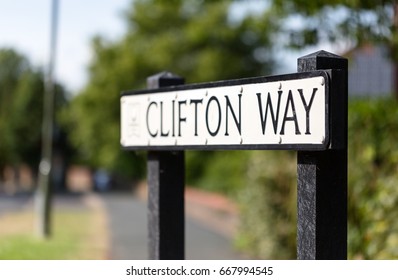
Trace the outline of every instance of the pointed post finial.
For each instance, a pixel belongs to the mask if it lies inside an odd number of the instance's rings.
[[[329,69],[346,69],[348,66],[348,60],[345,58],[329,52],[321,50],[302,57],[298,58],[298,62],[297,69],[298,67],[298,72],[318,70]]]

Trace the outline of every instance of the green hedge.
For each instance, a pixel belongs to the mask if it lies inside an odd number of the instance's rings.
[[[348,214],[349,225],[348,244],[350,258],[377,259],[383,259],[398,258],[398,126],[398,103],[394,100],[372,100],[370,101],[359,101],[351,102],[349,109],[349,192]]]

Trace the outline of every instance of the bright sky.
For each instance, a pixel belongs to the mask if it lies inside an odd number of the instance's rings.
[[[55,73],[56,79],[63,83],[71,91],[77,91],[83,86],[87,78],[86,69],[90,59],[90,42],[94,35],[100,34],[108,38],[113,39],[123,34],[125,29],[122,13],[132,0],[59,0],[59,14],[57,52]],[[0,48],[7,47],[12,47],[28,57],[32,64],[43,67],[47,67],[50,41],[51,0],[0,0]]]

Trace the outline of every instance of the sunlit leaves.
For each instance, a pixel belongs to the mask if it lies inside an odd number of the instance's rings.
[[[144,88],[147,77],[165,70],[173,72],[183,77],[190,83],[229,79],[269,74],[274,67],[272,38],[270,34],[276,29],[277,24],[272,18],[257,14],[232,23],[229,18],[229,8],[233,1],[184,1],[180,0],[168,1],[151,0],[153,1],[135,0],[125,13],[128,32],[119,40],[112,42],[100,37],[95,38],[92,43],[94,54],[89,70],[90,78],[88,85],[73,102],[69,110],[65,112],[63,118],[70,128],[72,139],[82,156],[93,166],[104,166],[115,171],[132,175],[139,175],[143,167],[133,159],[133,155],[120,150],[119,136],[120,116],[120,106],[119,97],[122,90]]]

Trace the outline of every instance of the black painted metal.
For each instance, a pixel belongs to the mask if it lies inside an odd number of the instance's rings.
[[[298,200],[297,255],[298,259],[347,259],[347,109],[347,60],[341,57],[326,52],[320,51],[298,59],[298,71],[312,71],[324,69],[333,69],[330,78],[330,110],[329,114],[330,128],[330,150],[322,151],[299,151],[297,159],[298,165]]]
[[[176,259],[184,259],[185,232],[184,209],[184,192],[185,176],[184,155],[184,151],[148,151],[148,217],[149,239],[149,258],[157,260]],[[148,88],[154,89],[160,87],[179,85],[184,83],[184,79],[168,72],[163,72],[159,74],[149,77],[147,81]]]

